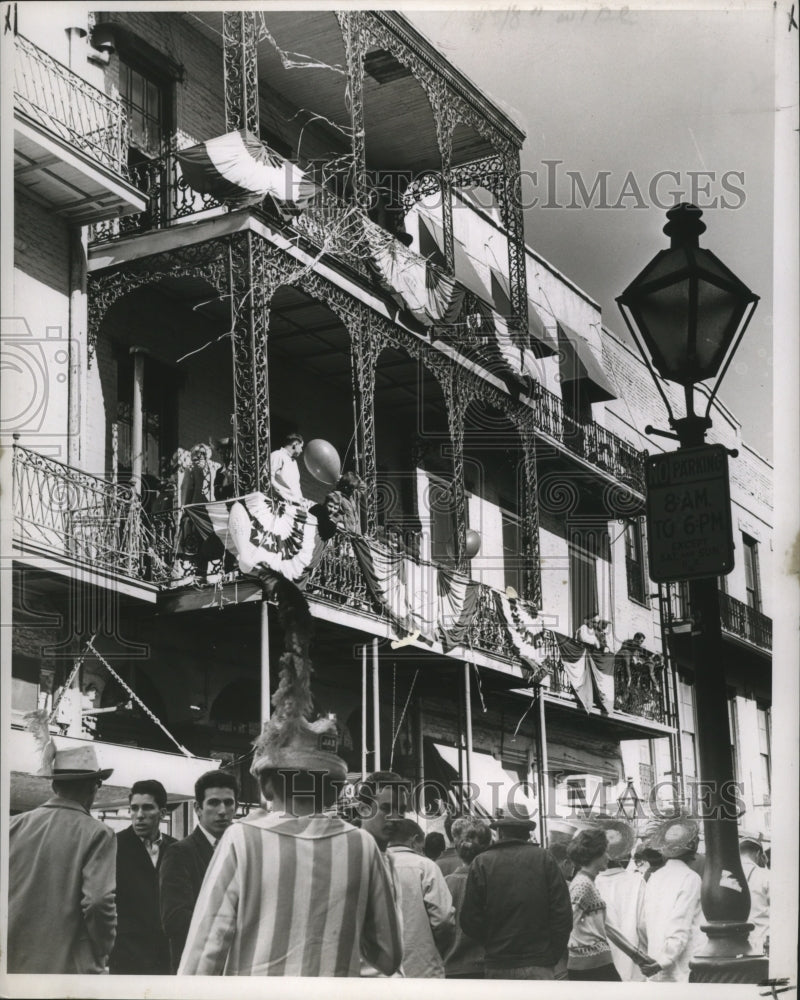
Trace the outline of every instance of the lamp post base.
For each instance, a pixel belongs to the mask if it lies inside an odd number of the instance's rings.
[[[703,951],[691,959],[689,983],[724,983],[757,984],[767,979],[769,974],[768,956],[752,952],[747,936],[754,925],[735,921],[715,921],[701,926],[702,931],[707,935],[708,941]]]

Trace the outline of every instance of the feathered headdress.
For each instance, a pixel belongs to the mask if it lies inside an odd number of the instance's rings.
[[[251,773],[257,777],[262,770],[273,768],[323,771],[338,779],[346,776],[346,763],[337,755],[338,735],[335,720],[327,718],[309,722],[306,717],[312,710],[312,698],[310,684],[312,669],[309,652],[312,620],[305,598],[296,586],[283,578],[272,575],[264,589],[274,593],[278,601],[278,612],[285,638],[285,649],[280,658],[279,686],[272,698],[273,715],[264,725],[261,733],[255,742]]]

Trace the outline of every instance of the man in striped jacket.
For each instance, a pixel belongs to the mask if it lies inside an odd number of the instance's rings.
[[[268,723],[256,746],[252,771],[259,779],[263,795],[272,805],[272,812],[237,822],[225,832],[215,851],[198,898],[178,972],[178,975],[359,976],[360,955],[387,976],[396,972],[403,957],[398,917],[387,873],[374,839],[366,832],[322,812],[332,805],[346,774],[345,763],[329,748],[337,743],[328,719],[309,724],[302,720],[281,732],[278,724]]]

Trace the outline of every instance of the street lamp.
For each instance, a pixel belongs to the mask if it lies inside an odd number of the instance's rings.
[[[698,238],[706,229],[700,209],[683,203],[667,212],[668,221],[663,231],[671,238],[670,248],[659,253],[616,300],[631,334],[667,408],[671,432],[645,428],[646,432],[677,440],[681,449],[702,446],[711,421],[709,414],[717,391],[759,300],[712,252],[698,246]],[[691,981],[759,982],[769,974],[766,957],[752,953],[748,940],[750,897],[740,861],[729,724],[717,580],[713,575],[688,580],[693,619],[692,646],[697,716],[701,721],[697,735],[700,776],[698,806],[703,819],[706,853],[701,895],[708,945],[691,962]],[[685,388],[686,417],[676,417],[657,375]],[[703,415],[694,412],[694,388],[697,383],[717,377]]]

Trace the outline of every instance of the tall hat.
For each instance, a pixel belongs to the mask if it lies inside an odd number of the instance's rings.
[[[326,772],[330,777],[341,780],[346,779],[347,767],[345,762],[336,752],[339,740],[336,720],[329,717],[310,722],[306,718],[312,707],[310,684],[312,669],[309,653],[310,635],[310,613],[302,593],[288,581],[281,579],[277,588],[278,609],[285,635],[285,650],[280,659],[279,686],[272,699],[274,711],[255,742],[251,773],[257,777],[265,769],[291,769]]]
[[[608,845],[608,855],[611,860],[617,860],[631,854],[635,840],[635,835],[632,825],[628,822],[621,818],[599,817],[596,821],[596,825],[606,833]]]
[[[699,836],[699,827],[696,821],[690,818],[678,817],[664,821],[650,839],[648,846],[658,851],[666,859],[675,858],[686,852]]]

